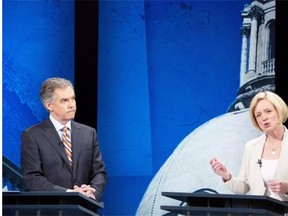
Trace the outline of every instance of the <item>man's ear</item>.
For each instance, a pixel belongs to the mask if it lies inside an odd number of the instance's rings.
[[[49,102],[45,102],[45,108],[50,112],[52,112],[53,111],[52,104]]]

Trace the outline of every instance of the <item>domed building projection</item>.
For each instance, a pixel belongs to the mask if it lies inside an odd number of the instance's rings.
[[[161,205],[181,205],[180,201],[168,198],[161,195],[162,192],[193,192],[200,189],[209,188],[214,190],[219,193],[231,194],[223,184],[221,178],[213,173],[209,164],[209,160],[215,156],[224,162],[232,173],[237,174],[240,168],[244,144],[249,140],[260,135],[261,132],[255,129],[250,122],[248,108],[252,97],[260,91],[266,90],[275,91],[275,1],[268,1],[253,1],[248,5],[244,6],[244,10],[240,13],[243,19],[243,24],[241,29],[242,37],[241,62],[240,65],[240,86],[236,98],[231,104],[226,113],[211,120],[202,125],[197,128],[184,138],[162,166],[151,181],[138,207],[136,215],[153,215],[157,216],[165,214],[169,212],[161,209]]]

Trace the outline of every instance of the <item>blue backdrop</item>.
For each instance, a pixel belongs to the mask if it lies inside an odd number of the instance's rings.
[[[47,117],[47,113],[40,101],[39,92],[42,82],[49,77],[56,76],[60,76],[74,81],[74,2],[70,1],[56,2],[58,1],[16,1],[4,0],[2,12],[3,14],[3,29],[2,33],[3,47],[3,75],[2,79],[3,97],[3,154],[18,165],[20,165],[20,132],[25,128],[42,120]]]
[[[239,84],[241,41],[240,28],[242,24],[241,11],[248,1],[233,0],[229,1],[99,1],[98,118],[98,132],[100,144],[107,167],[109,179],[103,199],[105,204],[104,215],[134,215],[147,186],[155,174],[182,139],[197,127],[216,116],[225,113],[230,104],[236,97]],[[23,129],[46,118],[47,114],[39,101],[39,89],[42,81],[51,76],[60,76],[74,81],[74,1],[19,1],[3,0],[3,154],[18,165],[20,152],[20,134]]]

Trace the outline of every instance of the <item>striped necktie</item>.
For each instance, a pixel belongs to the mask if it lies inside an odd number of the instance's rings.
[[[72,146],[71,139],[68,132],[69,129],[65,126],[61,129],[62,133],[62,140],[64,145],[65,151],[67,155],[69,162],[72,168]]]

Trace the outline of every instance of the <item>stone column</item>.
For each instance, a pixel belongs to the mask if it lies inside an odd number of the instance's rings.
[[[248,71],[249,73],[254,72],[255,74],[256,70],[256,57],[257,43],[258,25],[258,21],[262,21],[260,20],[263,19],[263,13],[264,13],[262,9],[256,6],[253,6],[248,14],[251,19],[250,45],[249,54],[249,60]]]
[[[242,27],[240,31],[241,31],[242,39],[241,57],[240,70],[240,87],[244,84],[246,83],[246,78],[247,66],[248,48],[248,38],[250,34],[250,27],[246,26],[245,26],[243,27]]]

